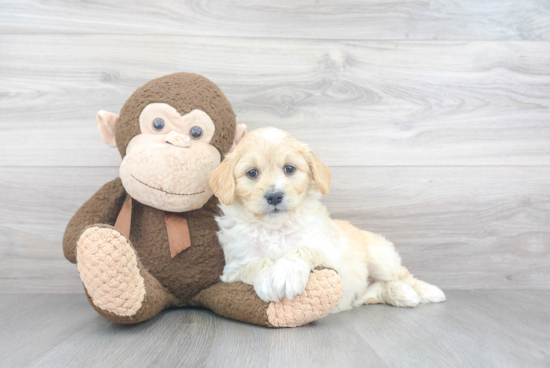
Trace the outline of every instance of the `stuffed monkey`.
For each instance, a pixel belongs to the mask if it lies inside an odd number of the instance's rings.
[[[219,165],[224,154],[237,144],[246,131],[245,125],[236,126],[235,115],[227,98],[215,84],[198,74],[176,73],[150,81],[132,94],[118,115],[104,111],[97,113],[99,133],[109,146],[118,148],[123,159],[120,168],[120,177],[106,184],[81,207],[68,224],[63,241],[64,254],[69,261],[76,264],[90,304],[99,314],[113,322],[128,324],[137,323],[150,319],[166,308],[190,306],[205,307],[224,317],[268,327],[291,327],[303,325],[327,315],[337,307],[343,294],[343,284],[336,272],[329,269],[313,270],[305,292],[293,299],[266,303],[256,295],[251,285],[240,283],[224,283],[219,280],[224,266],[224,255],[217,238],[217,225],[214,218],[218,213],[218,201],[208,185],[210,173]]]

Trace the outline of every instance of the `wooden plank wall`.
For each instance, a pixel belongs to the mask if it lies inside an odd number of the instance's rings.
[[[96,131],[95,114],[100,109],[118,112],[127,97],[147,80],[180,70],[203,74],[219,85],[233,104],[238,120],[252,129],[269,125],[282,128],[309,144],[332,169],[334,180],[332,193],[324,200],[335,218],[347,219],[364,228],[382,233],[395,242],[406,264],[419,277],[447,289],[550,288],[550,2],[543,0],[458,1],[454,0],[336,1],[155,1],[1,1],[0,6],[0,292],[83,292],[75,266],[63,259],[60,242],[67,222],[80,205],[104,183],[117,176],[118,153],[104,144]]]

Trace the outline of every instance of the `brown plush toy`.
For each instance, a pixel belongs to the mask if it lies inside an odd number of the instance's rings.
[[[268,327],[290,327],[303,325],[327,315],[337,307],[343,294],[343,284],[334,270],[318,268],[312,272],[305,292],[292,300],[266,303],[255,294],[252,286],[241,283],[222,283],[219,278],[224,266],[224,256],[217,238],[215,217],[218,212],[218,202],[208,184],[210,173],[246,132],[246,126],[235,124],[235,115],[229,102],[220,89],[208,79],[197,74],[176,73],[153,80],[141,87],[126,101],[119,115],[100,110],[97,117],[99,130],[104,140],[112,147],[118,147],[123,159],[120,169],[120,177],[106,184],[78,210],[68,225],[64,236],[63,247],[66,258],[77,265],[89,302],[98,313],[114,322],[130,324],[148,320],[166,308],[189,306],[205,306],[221,316]]]

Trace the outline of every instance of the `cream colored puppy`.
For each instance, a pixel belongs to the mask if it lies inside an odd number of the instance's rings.
[[[212,173],[210,185],[221,202],[220,206],[223,213],[217,220],[220,227],[219,237],[225,254],[226,263],[221,280],[227,282],[241,281],[252,285],[260,298],[265,301],[279,301],[283,298],[291,299],[304,291],[311,271],[319,265],[335,269],[341,276],[346,293],[336,311],[344,311],[363,304],[385,303],[400,307],[413,307],[420,303],[445,301],[445,294],[437,287],[416,279],[401,264],[401,260],[393,245],[382,236],[361,230],[344,221],[333,221],[320,201],[321,194],[329,194],[331,175],[329,170],[305,144],[299,142],[283,131],[273,128],[256,129],[244,136],[238,145]]]

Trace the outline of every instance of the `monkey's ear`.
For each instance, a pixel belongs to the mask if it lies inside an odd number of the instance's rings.
[[[247,126],[244,124],[238,124],[236,127],[234,140],[229,152],[233,152],[240,141],[246,134],[247,132]]]
[[[230,205],[234,203],[235,191],[235,178],[233,173],[234,169],[233,159],[232,155],[228,155],[216,169],[212,173],[209,182],[210,186],[222,204],[226,205]]]
[[[331,174],[329,168],[309,149],[307,160],[313,177],[317,185],[321,191],[323,195],[328,195],[330,191],[331,178]]]
[[[101,135],[103,139],[109,146],[114,148],[117,147],[115,136],[116,126],[119,120],[119,116],[113,113],[108,112],[101,109],[97,114],[97,118],[98,128]]]

